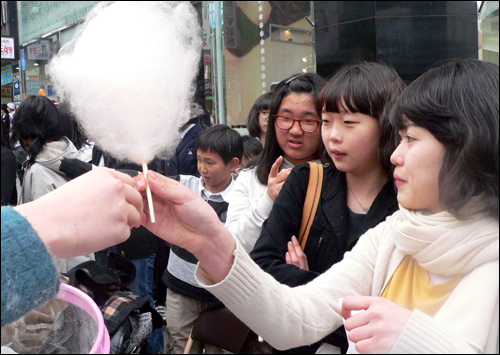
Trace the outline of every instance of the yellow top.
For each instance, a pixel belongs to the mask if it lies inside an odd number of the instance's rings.
[[[432,317],[437,313],[461,279],[461,276],[456,276],[447,282],[435,285],[430,281],[428,271],[419,266],[413,257],[407,255],[402,261],[388,283],[382,295],[385,298],[411,311],[417,309]]]

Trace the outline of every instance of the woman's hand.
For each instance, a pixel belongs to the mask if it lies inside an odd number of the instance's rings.
[[[142,197],[135,187],[135,182],[130,176],[105,168],[98,168],[73,180],[32,202],[17,206],[14,209],[27,219],[53,255],[59,258],[69,258],[101,250],[108,247],[125,241],[130,235],[130,228],[140,226],[142,211]]]
[[[341,313],[342,316],[345,320],[345,328],[349,333],[349,340],[356,343],[356,348],[359,353],[389,353],[396,343],[412,313],[412,312],[384,298],[379,297],[359,296],[348,296],[343,299]],[[366,310],[353,316],[350,315],[352,310]]]
[[[309,271],[308,262],[307,256],[304,253],[296,237],[292,235],[292,240],[288,244],[288,251],[285,256],[286,262],[288,264],[292,264],[300,268],[300,269]]]
[[[277,197],[286,179],[290,173],[292,169],[285,169],[278,171],[283,161],[283,157],[281,155],[275,162],[272,166],[271,169],[268,180],[268,188],[267,192],[270,198],[274,201]]]
[[[150,188],[152,193],[156,223],[151,223],[149,216],[149,208],[146,199],[146,181],[141,173],[135,178],[137,189],[142,192],[143,198],[144,213],[142,217],[142,225],[159,237],[172,244],[182,247],[196,256],[202,265],[215,282],[222,281],[230,270],[234,259],[232,254],[236,245],[234,238],[220,221],[212,207],[193,191],[174,180],[166,177],[153,171],[149,171],[147,176]]]

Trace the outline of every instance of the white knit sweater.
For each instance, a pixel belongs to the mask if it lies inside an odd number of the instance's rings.
[[[414,220],[410,213],[401,207],[399,211],[361,237],[354,249],[346,254],[343,260],[308,284],[294,288],[279,284],[274,278],[260,269],[243,250],[238,242],[234,252],[235,262],[226,279],[217,284],[213,283],[203,268],[198,265],[196,275],[199,283],[216,296],[243,321],[273,346],[279,349],[287,349],[316,342],[343,324],[337,299],[350,295],[380,296],[394,272],[405,255],[396,245],[397,234],[418,241],[419,234],[432,237],[435,241],[423,241],[427,250],[446,249],[442,242],[450,243],[452,267],[456,269],[455,260],[468,260],[459,267],[462,271],[475,264],[472,270],[467,270],[461,281],[435,316],[431,317],[418,310],[414,310],[391,353],[498,353],[499,304],[498,222],[491,219],[483,219],[466,222],[457,221],[445,211],[428,217],[420,216]],[[441,274],[448,274],[446,265],[440,265]],[[414,250],[405,252],[413,255],[419,262],[419,255]],[[429,260],[423,260],[421,266],[429,265]],[[432,272],[436,272],[436,263],[432,263]],[[482,250],[477,249],[482,242]]]

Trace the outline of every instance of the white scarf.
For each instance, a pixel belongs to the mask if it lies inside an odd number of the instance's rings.
[[[430,215],[426,215],[420,211],[412,211],[400,206],[400,213],[394,221],[394,238],[397,249],[407,255],[412,255],[421,267],[430,272],[448,276],[468,273],[477,267],[485,263],[499,258],[499,223],[494,218],[477,215],[473,219],[463,220],[457,220],[453,215],[446,211]]]

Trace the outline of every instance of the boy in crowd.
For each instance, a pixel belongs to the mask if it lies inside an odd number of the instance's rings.
[[[234,183],[233,174],[238,167],[243,155],[243,140],[238,132],[225,125],[217,125],[209,128],[200,135],[197,142],[197,167],[201,176],[179,175],[174,178],[200,195],[212,206],[223,223],[225,223],[228,205],[231,201],[231,194]],[[199,286],[194,277],[194,271],[198,261],[190,252],[172,244],[170,251],[168,265],[163,276],[163,281],[167,286],[166,309],[167,327],[174,341],[174,347],[172,353],[182,354],[190,334],[194,322],[201,312],[221,303],[213,295]],[[221,353],[221,350],[212,346],[194,342],[191,353],[201,353],[205,346],[205,353]]]

